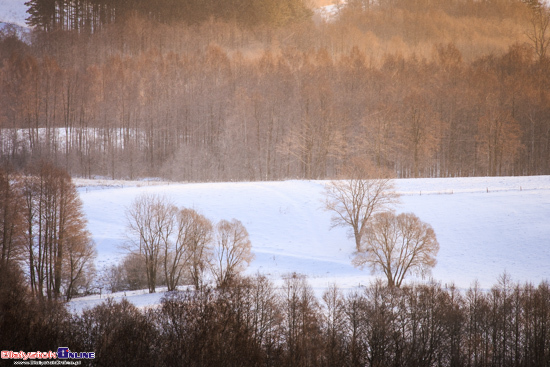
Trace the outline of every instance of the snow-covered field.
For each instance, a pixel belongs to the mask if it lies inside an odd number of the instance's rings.
[[[346,236],[346,228],[330,229],[330,214],[322,209],[324,181],[286,181],[282,182],[179,184],[150,181],[134,182],[91,180],[77,180],[92,235],[97,245],[98,255],[96,266],[99,270],[118,262],[123,255],[119,247],[125,240],[125,210],[136,196],[143,192],[163,194],[172,199],[176,205],[194,208],[214,221],[235,218],[240,219],[248,229],[256,258],[247,271],[248,274],[263,273],[278,283],[284,274],[294,272],[305,273],[318,294],[332,282],[346,289],[369,283],[375,278],[366,270],[362,271],[351,266],[350,261],[355,242]],[[476,280],[486,289],[497,283],[497,278],[506,270],[515,281],[537,283],[550,277],[550,176],[531,177],[422,179],[397,180],[397,190],[402,193],[402,203],[395,208],[399,212],[413,212],[435,229],[441,247],[437,265],[433,271],[433,278],[445,284],[455,283],[459,288],[467,288]],[[0,0],[0,21],[25,25],[26,7],[23,0]],[[158,303],[163,293],[150,295],[143,291],[115,294],[115,298],[127,297],[139,307]],[[92,306],[102,301],[97,295],[73,300],[70,305],[75,309]],[[337,10],[335,6],[329,6],[319,11],[323,17],[330,17]]]
[[[144,192],[166,195],[178,206],[194,208],[214,221],[235,218],[243,222],[249,232],[256,258],[248,269],[247,274],[263,273],[279,284],[283,275],[293,272],[304,273],[319,296],[329,284],[334,283],[345,289],[368,283],[382,274],[371,275],[369,271],[354,268],[350,263],[355,241],[347,237],[345,228],[330,229],[330,213],[323,210],[324,181],[293,181],[271,182],[179,184],[152,181],[130,182],[124,181],[76,180],[98,253],[96,268],[100,269],[118,261],[124,255],[118,246],[126,240],[125,210],[137,195]],[[516,281],[537,283],[550,278],[550,176],[522,177],[419,179],[396,180],[397,190],[402,193],[401,204],[395,208],[397,212],[412,212],[433,226],[440,244],[438,263],[432,273],[433,278],[444,285],[453,283],[462,288],[468,288],[476,279],[482,288],[491,288],[505,271]],[[148,295],[143,292],[126,293],[129,300],[140,306],[157,303],[162,294]],[[101,301],[98,295],[75,300],[70,304],[77,310]],[[113,296],[123,297],[124,293]]]

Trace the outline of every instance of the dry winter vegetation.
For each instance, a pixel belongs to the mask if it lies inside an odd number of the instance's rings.
[[[550,131],[547,125],[548,111],[547,9],[534,3],[506,0],[480,1],[391,1],[351,1],[331,22],[312,21],[306,8],[298,12],[300,1],[279,2],[267,18],[255,17],[255,25],[208,7],[191,19],[193,6],[186,15],[172,12],[174,19],[162,20],[163,12],[147,17],[139,11],[120,13],[91,1],[65,2],[54,10],[60,14],[32,15],[38,29],[50,30],[33,34],[28,45],[7,34],[2,37],[0,92],[1,149],[4,159],[19,167],[37,158],[48,159],[65,168],[72,175],[130,179],[153,177],[190,181],[268,180],[294,178],[317,179],[337,177],[351,159],[367,160],[402,177],[426,177],[549,174]]]
[[[0,29],[0,347],[14,351],[55,350],[60,346],[97,353],[90,365],[221,366],[548,366],[550,362],[550,287],[545,275],[548,206],[550,163],[550,60],[548,56],[550,15],[547,5],[536,0],[348,0],[345,4],[322,0],[29,0],[29,24],[33,28],[24,40],[13,27]],[[163,291],[154,301],[138,305],[103,296]],[[529,180],[469,181],[455,177],[540,175]],[[87,294],[86,306],[71,312],[64,302]],[[78,189],[71,177],[109,179],[106,184],[88,180]],[[512,185],[493,195],[494,185]],[[332,5],[330,12],[321,12],[315,7]],[[512,281],[517,269],[521,282]]]

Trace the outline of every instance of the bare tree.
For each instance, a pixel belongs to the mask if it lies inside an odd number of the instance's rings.
[[[119,283],[123,289],[135,290],[142,289],[147,286],[147,282],[145,262],[142,255],[138,253],[129,253],[123,260],[122,264],[120,265],[121,269],[121,276],[122,278]],[[111,280],[116,288],[116,279],[113,280],[115,281]]]
[[[22,260],[24,249],[24,234],[23,211],[24,204],[19,176],[14,173],[10,168],[0,168],[0,263],[4,263]]]
[[[164,278],[169,291],[174,291],[187,271],[196,289],[201,287],[205,272],[209,267],[213,255],[212,242],[212,235],[213,227],[211,221],[194,210],[186,208],[179,210],[165,198],[160,196],[144,194],[136,198],[127,212],[128,228],[132,237],[127,249],[145,262],[149,291],[154,293],[159,271],[163,272]]]
[[[547,6],[541,2],[534,0],[536,1],[529,1],[528,4],[531,10],[531,13],[529,21],[529,29],[526,33],[536,54],[540,61],[544,60],[550,41],[550,12]]]
[[[93,243],[90,234],[86,229],[86,221],[82,208],[82,203],[71,178],[66,171],[46,162],[41,162],[33,174],[22,177],[22,190],[24,201],[21,210],[24,216],[26,250],[28,259],[30,283],[32,292],[42,298],[45,290],[48,299],[58,299],[62,294],[62,289],[67,292],[66,286],[71,283],[66,276],[72,277],[72,282],[83,280],[81,272],[71,273],[67,268],[69,256],[76,256],[76,252],[72,252],[75,248],[83,247],[87,248],[89,255],[78,259],[81,267],[88,266],[94,255]]]
[[[212,242],[212,235],[213,227],[210,220],[192,209],[184,208],[177,213],[177,238],[173,253],[173,259],[172,263],[174,268],[173,274],[179,277],[181,274],[175,267],[177,262],[183,263],[189,273],[196,290],[201,287],[205,271],[207,270],[213,255]]]
[[[155,293],[159,264],[162,259],[163,252],[169,245],[169,241],[174,229],[174,216],[178,209],[165,198],[160,196],[149,194],[142,194],[136,198],[126,213],[128,223],[127,227],[129,231],[131,238],[128,248],[131,252],[142,254],[146,263],[148,288],[150,293]]]
[[[337,366],[345,360],[346,354],[343,347],[345,342],[348,325],[346,318],[345,298],[343,292],[336,284],[332,284],[325,291],[322,296],[325,305],[324,320],[324,333],[326,340],[326,353],[328,365],[333,366]]]
[[[411,213],[403,213],[399,215],[389,212],[375,214],[368,225],[359,250],[352,262],[354,266],[362,268],[367,265],[374,271],[381,269],[386,276],[390,287],[396,286],[400,287],[405,276],[410,272],[415,272],[423,275],[436,265],[436,256],[439,250],[439,245],[433,228],[428,224],[421,221],[418,217]]]
[[[68,241],[67,252],[64,261],[64,287],[66,300],[69,301],[77,293],[88,290],[91,281],[95,272],[93,261],[96,256],[96,252],[94,244],[91,240],[91,235],[87,231],[78,236],[72,236]]]
[[[493,176],[502,175],[505,171],[506,166],[511,166],[523,147],[521,141],[521,130],[518,123],[508,111],[504,112],[498,111],[494,108],[490,108],[488,112],[479,119],[478,124],[478,132],[476,136],[480,161],[481,165],[485,168],[484,174]]]
[[[432,110],[430,106],[423,97],[416,95],[410,95],[406,101],[406,111],[403,112],[403,120],[408,122],[399,130],[401,139],[406,157],[404,161],[409,163],[409,167],[411,171],[411,176],[415,178],[420,177],[424,174],[423,167],[429,164],[434,152],[437,147],[438,140],[436,133],[441,129],[437,128],[440,124],[435,114]]]
[[[283,318],[282,325],[284,334],[283,339],[288,353],[289,365],[295,366],[320,365],[321,332],[320,328],[321,322],[321,308],[311,286],[307,281],[306,276],[300,274],[292,273],[283,277],[284,281],[281,291],[282,296],[281,309]]]
[[[325,186],[325,209],[333,212],[332,223],[332,227],[341,226],[350,226],[356,243],[357,250],[359,250],[361,245],[361,240],[371,216],[376,213],[390,209],[392,205],[398,202],[399,195],[394,190],[394,186],[393,181],[388,174],[379,169],[376,169],[362,162],[354,162],[351,167],[347,169],[345,173],[348,179],[336,181],[332,181]]]
[[[224,286],[230,283],[232,279],[246,268],[250,262],[254,259],[254,255],[251,251],[251,244],[247,230],[240,221],[233,219],[232,221],[222,220],[217,224],[215,230],[216,242],[216,246],[214,250],[214,256],[211,269],[218,286]]]
[[[176,213],[176,216],[172,216],[175,221],[175,237],[171,240],[167,238],[163,245],[163,266],[165,279],[168,291],[174,291],[179,283],[184,269],[184,265],[186,261],[186,249],[185,245],[189,242],[189,238],[191,234],[188,229],[190,224],[189,216],[185,215],[185,209]]]

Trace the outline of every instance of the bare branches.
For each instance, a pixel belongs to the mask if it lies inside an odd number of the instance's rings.
[[[389,210],[398,202],[399,196],[394,190],[394,185],[392,179],[388,178],[379,170],[374,170],[371,166],[357,164],[353,170],[349,172],[351,178],[347,180],[331,181],[325,188],[325,209],[333,212],[332,223],[332,227],[341,226],[350,226],[356,243],[357,251],[360,248],[361,240],[367,224],[372,215],[378,212]]]
[[[29,167],[26,174],[17,173],[9,167],[0,167],[0,266],[9,265],[26,266],[30,289],[33,295],[42,299],[59,300],[64,294],[68,300],[75,294],[86,292],[94,271],[93,262],[95,251],[91,235],[86,229],[86,221],[78,193],[70,177],[66,171],[47,162],[40,162],[34,167]]]
[[[254,258],[254,254],[251,251],[251,244],[247,230],[240,221],[233,219],[232,221],[222,220],[216,225],[216,246],[211,269],[218,286],[224,286],[230,283],[236,275],[243,271]]]
[[[550,43],[550,36],[549,32],[550,20],[550,12],[548,7],[538,2],[535,2],[531,5],[530,3],[531,15],[529,20],[530,24],[530,27],[526,34],[530,41],[535,53],[539,59],[542,62],[546,55],[547,49]]]
[[[180,244],[179,251],[181,251],[184,261],[182,264],[187,268],[194,286],[198,290],[202,285],[204,274],[208,268],[213,255],[213,249],[212,238],[213,226],[210,220],[192,209],[183,208],[178,214],[178,241]]]
[[[64,291],[68,299],[77,291],[78,283],[85,281],[85,274],[90,272],[94,268],[89,266],[95,254],[94,247],[90,234],[86,229],[86,222],[82,209],[82,204],[71,178],[67,172],[49,163],[41,162],[32,175],[24,176],[22,184],[24,227],[30,283],[33,294],[43,297],[45,292],[48,299],[59,299]],[[85,266],[87,271],[82,271]]]
[[[408,273],[413,272],[423,275],[436,265],[435,257],[440,249],[435,233],[430,225],[421,221],[418,217],[411,213],[404,213],[397,216],[389,211],[375,215],[369,224],[362,241],[360,250],[353,260],[353,265],[359,267],[369,266],[374,271],[380,269],[387,277],[388,285],[400,287],[404,278]]]
[[[128,222],[127,227],[132,237],[131,242],[130,249],[144,256],[147,272],[147,277],[149,290],[150,294],[155,292],[157,274],[162,250],[167,251],[169,238],[172,234],[174,226],[174,217],[177,209],[165,198],[159,196],[147,194],[143,194],[136,198],[126,213]]]
[[[222,219],[216,226],[214,239],[214,228],[210,220],[192,209],[184,208],[179,210],[165,198],[159,196],[145,194],[137,197],[127,212],[128,228],[131,239],[126,248],[132,253],[140,256],[145,263],[149,292],[155,292],[159,270],[164,272],[164,281],[170,291],[175,289],[187,275],[196,289],[202,288],[207,271],[211,272],[219,286],[224,286],[245,269],[254,257],[247,231],[240,221],[234,219],[230,222]]]
[[[22,186],[20,178],[17,174],[10,169],[0,168],[0,265],[5,264],[11,261],[20,261],[24,259],[24,249],[25,245],[24,230],[24,218],[23,214],[24,200],[22,193]]]

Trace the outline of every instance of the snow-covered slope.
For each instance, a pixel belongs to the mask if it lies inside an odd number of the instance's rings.
[[[347,237],[345,228],[330,229],[330,213],[323,210],[322,200],[325,182],[315,181],[180,184],[152,182],[125,182],[77,180],[89,226],[98,249],[97,269],[116,262],[124,255],[118,246],[125,241],[125,211],[137,194],[145,192],[165,195],[180,207],[192,207],[214,221],[235,218],[240,219],[249,231],[256,258],[247,271],[248,275],[260,272],[279,282],[282,275],[293,272],[306,274],[314,288],[319,292],[333,282],[346,289],[365,284],[374,278],[369,271],[356,269],[350,264],[355,242]],[[396,180],[397,190],[402,193],[401,204],[396,207],[397,212],[412,212],[433,226],[440,244],[438,263],[432,273],[433,278],[445,284],[455,283],[458,287],[467,288],[477,279],[482,287],[488,288],[495,284],[499,276],[505,271],[516,281],[537,283],[550,277],[550,176],[531,177],[420,179]],[[147,301],[135,301],[142,306]]]

